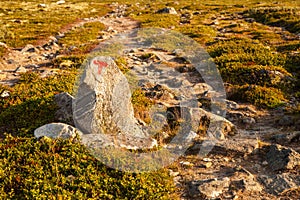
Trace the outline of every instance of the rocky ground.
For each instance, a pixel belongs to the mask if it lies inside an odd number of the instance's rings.
[[[174,181],[178,187],[178,192],[182,199],[300,199],[300,148],[299,144],[300,136],[300,121],[294,115],[286,115],[281,109],[269,111],[259,109],[251,105],[239,103],[227,100],[226,117],[222,119],[230,129],[222,129],[222,134],[213,148],[205,157],[199,157],[198,153],[203,142],[207,139],[204,134],[194,138],[194,143],[182,157],[169,167],[170,175],[174,177]],[[205,116],[211,117],[209,106],[210,99],[213,92],[210,86],[201,80],[201,76],[197,75],[190,65],[174,52],[150,48],[146,49],[134,48],[125,53],[128,68],[141,80],[145,80],[141,86],[142,90],[146,91],[146,95],[157,103],[163,105],[168,109],[176,107],[178,100],[170,90],[170,83],[179,83],[191,88],[199,103],[199,107]],[[0,62],[0,84],[12,85],[17,82],[20,74],[29,71],[38,71],[44,77],[57,73],[58,69],[52,67],[51,61],[59,56],[59,52],[63,47],[58,45],[59,39],[63,37],[65,33],[73,28],[95,20],[104,24],[108,27],[99,38],[99,42],[105,41],[117,34],[139,27],[139,23],[129,18],[123,16],[125,7],[121,5],[115,5],[114,12],[110,13],[103,17],[96,19],[86,19],[71,27],[60,34],[52,37],[44,44],[37,46],[29,45],[21,49],[10,49],[10,53]],[[219,26],[218,30],[225,35],[234,33],[220,25],[220,21],[233,21],[241,24],[242,16],[220,16],[208,23],[212,26]],[[163,63],[181,75],[177,77],[166,76],[162,73],[156,77],[157,65]],[[286,31],[277,29],[282,34],[292,38]],[[3,92],[0,96],[10,95]],[[187,81],[185,77],[192,78]],[[223,40],[219,36],[217,40]]]

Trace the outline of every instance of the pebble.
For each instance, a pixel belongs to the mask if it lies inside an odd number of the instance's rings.
[[[10,96],[10,93],[9,92],[5,90],[5,91],[2,92],[0,96],[0,97],[5,98]]]
[[[14,72],[19,73],[26,73],[27,72],[26,68],[21,66],[21,67],[16,68]]]
[[[207,162],[204,164],[205,168],[210,168],[211,167],[213,163],[211,162]]]
[[[46,4],[38,4],[38,7],[43,8],[47,7],[46,6]]]
[[[66,2],[63,0],[59,0],[61,1],[57,1],[56,4],[61,5],[61,4],[65,4]]]
[[[268,163],[267,161],[263,161],[262,164],[263,165],[265,166],[269,164]]]
[[[203,161],[207,162],[211,162],[213,160],[209,158],[203,158]]]
[[[36,51],[36,49],[33,45],[29,44],[25,46],[21,51],[21,53],[30,52],[31,52],[31,53]]]
[[[256,120],[254,118],[250,117],[244,117],[242,120],[244,124],[252,124],[256,123]]]

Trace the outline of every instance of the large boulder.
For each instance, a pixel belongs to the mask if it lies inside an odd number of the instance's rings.
[[[144,142],[138,142],[134,144],[136,148],[147,148],[155,146],[156,141],[149,136],[138,123],[134,116],[134,111],[131,102],[131,93],[129,85],[126,78],[119,69],[113,60],[109,57],[98,56],[92,59],[87,65],[79,83],[78,90],[75,100],[73,102],[73,117],[76,127],[80,129],[85,134],[91,134],[95,136],[87,136],[85,137],[99,138],[99,141],[113,140],[112,137],[117,138],[122,141],[115,142],[115,145],[121,147],[126,147],[133,137]],[[85,142],[90,142],[86,138]]]

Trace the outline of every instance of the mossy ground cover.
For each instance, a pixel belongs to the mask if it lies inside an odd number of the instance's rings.
[[[166,170],[161,170],[157,172],[136,174],[121,172],[108,168],[90,155],[86,148],[78,143],[74,143],[69,140],[52,140],[47,138],[43,138],[38,141],[33,138],[22,138],[9,136],[0,143],[0,198],[3,199],[134,199],[176,199],[176,196],[172,195],[174,192],[173,184]]]
[[[75,1],[67,5],[57,5],[55,2],[47,0],[42,2],[42,3],[46,4],[46,8],[38,6],[41,2],[36,0],[28,1],[16,0],[18,1],[0,1],[0,14],[1,18],[0,25],[0,40],[5,43],[10,47],[21,47],[27,44],[34,44],[41,40],[47,39],[48,36],[56,35],[60,30],[68,28],[69,24],[76,22],[79,19],[105,15],[110,9],[103,3],[99,3],[91,1],[87,1],[83,2]]]

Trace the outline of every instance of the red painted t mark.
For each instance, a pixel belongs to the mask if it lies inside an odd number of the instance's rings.
[[[95,60],[92,62],[96,65],[98,65],[98,74],[100,75],[102,71],[102,70],[105,66],[106,68],[108,64],[105,62],[97,60]]]

